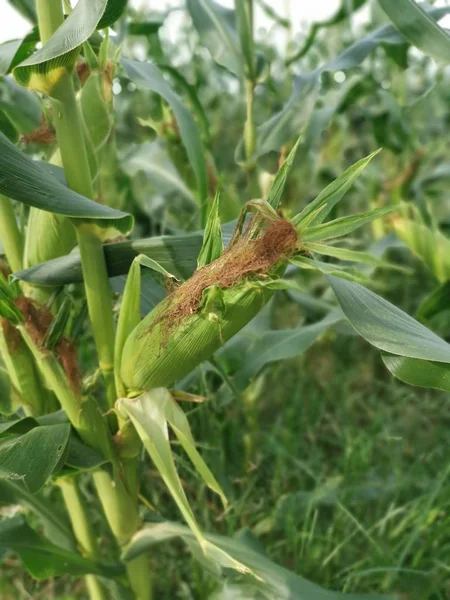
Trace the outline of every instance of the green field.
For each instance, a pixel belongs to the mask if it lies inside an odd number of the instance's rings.
[[[272,2],[268,0],[186,0],[178,5],[99,0],[73,3],[56,0],[8,0],[8,7],[22,16],[27,37],[0,43],[0,598],[7,600],[446,600],[450,598],[450,311],[450,236],[449,2],[418,3],[414,0],[345,0],[324,20],[314,21],[312,2]]]

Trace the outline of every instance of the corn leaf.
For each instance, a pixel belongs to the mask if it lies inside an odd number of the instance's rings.
[[[221,497],[223,504],[227,505],[226,497],[215,478],[198,452],[185,414],[173,398],[169,391],[161,388],[153,390],[142,395],[138,398],[130,400],[126,399],[119,400],[119,410],[124,410],[134,423],[144,443],[148,449],[145,440],[156,425],[164,420],[166,422],[165,429],[169,423],[179,441],[207,486]],[[160,455],[163,456],[167,448],[166,441],[161,447]],[[174,480],[171,488],[166,481],[170,490],[178,487]],[[150,422],[154,422],[148,429],[147,426]],[[173,461],[172,457],[167,463],[168,465]],[[185,510],[190,511],[188,505]],[[168,474],[172,469],[167,469]],[[162,471],[163,478],[165,477]]]
[[[368,252],[351,250],[346,248],[331,246],[324,244],[311,242],[303,244],[305,249],[322,255],[337,258],[344,261],[363,263],[377,267],[381,267],[399,270],[405,270],[404,267],[385,261],[374,255]]]
[[[421,387],[439,389],[450,393],[450,365],[446,364],[398,356],[382,355],[382,359],[385,365],[394,376],[407,384]]]
[[[317,340],[320,335],[344,318],[340,311],[334,311],[324,319],[312,325],[298,327],[287,330],[271,330],[260,333],[252,333],[250,337],[250,343],[245,345],[245,352],[242,353],[244,357],[238,369],[224,384],[220,390],[218,399],[221,405],[229,402],[232,396],[243,392],[266,365],[277,361],[295,357],[303,353]],[[221,355],[226,359],[227,349],[226,347]],[[232,351],[232,345],[229,350]]]
[[[0,477],[8,479],[23,481],[29,491],[33,493],[39,490],[45,483],[59,464],[67,448],[70,432],[70,424],[61,424],[36,427],[21,436],[10,439],[5,439],[0,446]]]
[[[20,86],[10,77],[2,78],[2,92],[0,95],[0,107],[7,116],[19,133],[25,134],[29,133],[41,125],[42,117],[42,112],[41,105],[36,95],[32,92]]]
[[[398,209],[397,207],[388,207],[386,208],[379,208],[355,215],[341,217],[323,224],[314,226],[307,228],[303,234],[303,238],[306,242],[311,241],[321,241],[341,237],[376,219],[386,215]]]
[[[109,565],[103,565],[83,557],[77,553],[69,551],[51,542],[43,536],[38,534],[30,527],[22,516],[17,517],[5,519],[0,522],[0,549],[16,552],[20,557],[27,571],[36,579],[45,579],[62,574],[81,575],[91,573],[113,578],[123,571],[121,564]]]
[[[64,466],[61,471],[61,475],[63,475],[67,472],[69,474],[73,474],[78,471],[90,471],[98,468],[106,463],[107,461],[101,454],[92,448],[82,443],[72,431],[69,443],[68,451]]]
[[[10,4],[24,17],[34,24],[37,22],[37,17],[35,5],[35,0],[8,0],[9,4]]]
[[[186,6],[195,27],[199,35],[201,41],[207,48],[216,62],[227,69],[235,75],[239,77],[243,76],[243,63],[236,24],[236,17],[234,11],[223,7],[212,0],[187,0]]]
[[[173,236],[162,236],[109,244],[104,245],[104,250],[109,277],[126,274],[137,255],[143,254],[157,262],[167,270],[182,278],[188,278],[196,268],[196,260],[202,245],[202,232]],[[77,249],[69,255],[47,262],[14,274],[16,278],[25,281],[38,285],[55,286],[71,283],[82,282],[83,278],[79,253]]]
[[[188,96],[191,107],[195,114],[200,128],[203,139],[210,143],[210,126],[208,117],[197,93],[196,88],[192,86],[182,74],[180,71],[166,64],[158,64],[159,68],[164,72],[169,74],[171,78],[175,81],[181,90]]]
[[[398,30],[407,41],[421,50],[426,54],[438,61],[446,63],[450,63],[450,35],[445,29],[441,28],[429,14],[414,0],[378,0],[380,5]]]
[[[272,185],[267,198],[267,202],[275,209],[279,207],[286,182],[293,165],[299,146],[302,141],[302,136],[300,136],[284,162],[278,171]]]
[[[205,483],[210,489],[220,496],[220,497],[225,508],[227,505],[227,500],[223,491],[214,476],[209,469],[201,456],[197,450],[195,441],[192,435],[186,415],[177,403],[172,397],[167,396],[167,400],[165,406],[165,416],[181,445]]]
[[[205,221],[207,204],[208,187],[203,145],[195,122],[181,100],[174,92],[158,70],[153,64],[134,61],[123,58],[121,63],[130,79],[138,85],[145,86],[162,97],[171,107],[177,120],[181,137],[196,178],[201,212]]]
[[[291,97],[280,112],[272,116],[268,121],[257,127],[256,134],[256,151],[250,159],[254,160],[272,151],[277,151],[294,137],[301,135],[312,114],[320,88],[320,78],[317,72],[313,72],[295,78]],[[236,148],[235,157],[238,162],[244,162],[244,143],[242,139]]]
[[[393,220],[394,229],[397,235],[408,247],[430,270],[438,280],[442,283],[450,278],[450,240],[446,237],[437,229],[431,229],[425,225],[412,220],[398,217]]]
[[[387,352],[401,356],[445,363],[450,363],[450,345],[431,331],[404,312],[373,292],[356,283],[333,277],[329,277],[330,282],[343,311],[357,332],[372,345]]]
[[[167,404],[174,401],[167,389],[161,388],[156,388],[134,399],[119,399],[116,404],[117,411],[130,419],[135,427],[137,432],[155,465],[162,477],[184,518],[197,539],[202,543],[204,538],[186,496],[177,472],[169,441],[168,423],[166,416],[166,408]]]
[[[267,556],[242,539],[210,534],[205,535],[206,542],[200,549],[193,535],[188,528],[180,524],[171,522],[163,522],[157,524],[147,525],[133,537],[123,554],[124,560],[130,560],[149,550],[156,544],[180,537],[186,542],[196,558],[206,558],[208,562],[216,565],[218,573],[224,570],[232,568],[237,571],[236,575],[245,576],[245,581],[252,583],[263,597],[269,600],[344,600],[387,600],[387,596],[350,594],[328,591],[271,561]],[[205,555],[200,551],[205,550]]]
[[[31,206],[47,211],[95,224],[101,227],[114,227],[123,233],[129,232],[133,223],[133,217],[125,213],[97,203],[84,197],[65,186],[52,176],[46,168],[38,164],[13,145],[4,135],[0,133],[0,193]]]
[[[378,150],[357,162],[350,167],[323,190],[319,194],[315,199],[311,202],[297,215],[292,220],[293,224],[299,232],[303,232],[306,225],[320,225],[333,208],[344,196],[349,190],[355,181],[370,162],[381,150]],[[313,213],[315,215],[313,220],[308,219]]]
[[[404,46],[405,40],[392,25],[386,25],[375,30],[356,41],[343,52],[329,62],[312,72],[295,77],[291,96],[280,112],[271,117],[268,121],[258,126],[257,131],[257,144],[255,155],[251,158],[255,159],[271,151],[277,151],[284,145],[291,140],[293,136],[298,136],[309,121],[313,111],[320,87],[322,73],[332,73],[336,71],[345,71],[361,64],[365,58],[379,46]],[[435,8],[427,6],[426,11],[430,18],[438,20],[450,12],[450,7]],[[242,162],[244,146],[242,139],[236,149],[236,159]]]
[[[26,486],[22,482],[3,479],[0,482],[0,505],[22,504],[32,511],[40,520],[44,528],[45,535],[54,543],[67,550],[76,550],[76,544],[69,521],[65,515],[59,512],[55,505],[42,495],[37,493],[33,494],[27,490]]]
[[[18,82],[25,86],[47,94],[51,95],[53,86],[57,83],[63,73],[74,65],[81,46],[95,31],[97,27],[102,28],[109,26],[119,17],[126,4],[123,0],[80,0],[51,38],[34,54],[25,60],[13,70],[14,76]]]
[[[0,76],[4,76],[10,72],[13,68],[28,57],[34,50],[39,40],[39,33],[36,27],[22,39],[14,39],[0,44]]]
[[[208,217],[205,229],[202,246],[197,259],[197,267],[200,268],[212,262],[221,256],[223,252],[223,245],[221,225],[219,213],[219,208],[221,187],[221,183],[219,183]]]
[[[357,281],[361,283],[370,284],[371,280],[358,271],[341,265],[325,262],[303,256],[295,256],[290,259],[290,263],[302,269],[313,270],[328,275],[333,275],[353,281]]]
[[[331,27],[340,23],[351,16],[352,12],[357,10],[368,0],[342,0],[341,5],[335,13],[328,20],[313,23],[301,48],[295,52],[292,56],[287,59],[286,64],[288,65],[298,60],[307,54],[308,50],[311,48],[318,33],[321,29]]]
[[[122,163],[122,168],[130,177],[134,177],[139,173],[144,174],[148,180],[152,189],[163,195],[176,194],[188,200],[190,204],[197,206],[197,202],[191,191],[186,185],[175,166],[160,143],[156,142],[152,142],[142,144],[137,147],[126,157]]]
[[[422,301],[416,313],[416,318],[421,321],[425,321],[444,311],[450,310],[450,281],[447,281],[438,287]]]
[[[18,142],[19,136],[18,132],[10,119],[4,111],[0,110],[0,132],[4,134],[11,142],[15,144]]]

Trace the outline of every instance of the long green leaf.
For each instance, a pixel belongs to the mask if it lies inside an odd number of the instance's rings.
[[[74,552],[69,551],[54,544],[44,537],[38,534],[28,525],[23,517],[19,516],[0,521],[0,549],[17,552],[21,558],[25,567],[31,575],[37,579],[44,579],[59,575],[82,575],[91,573],[111,577],[119,575],[124,569],[119,565],[102,565],[86,558]]]
[[[301,226],[303,222],[308,219],[308,225],[320,225],[332,209],[343,197],[370,162],[380,151],[380,149],[360,160],[354,164],[338,177],[323,190],[319,194],[313,201],[306,205],[304,209],[297,215],[292,220],[293,225],[301,231],[304,229]],[[313,213],[316,215],[312,221],[307,218]]]
[[[387,207],[385,208],[378,208],[362,213],[338,218],[326,223],[307,228],[303,234],[304,241],[321,241],[341,237],[374,220],[391,213],[398,208],[394,207]]]
[[[396,27],[408,42],[415,46],[431,57],[438,61],[448,63],[450,62],[450,36],[447,31],[440,27],[415,0],[378,0],[380,5]]]
[[[442,283],[450,278],[450,240],[437,229],[432,229],[423,224],[412,220],[399,217],[393,220],[394,229],[397,235],[420,260],[422,260],[439,281]]]
[[[400,270],[404,270],[404,267],[385,261],[371,253],[362,251],[357,251],[346,248],[311,242],[303,244],[305,249],[322,255],[337,258],[344,261],[362,263],[374,266]]]
[[[221,256],[223,252],[223,245],[222,234],[219,211],[221,184],[219,183],[214,200],[209,213],[204,235],[202,247],[197,258],[197,267],[200,268],[212,262]]]
[[[8,77],[2,80],[0,88],[0,106],[19,133],[25,134],[29,133],[38,127],[42,121],[42,111],[41,106],[36,94],[20,86],[11,78]]]
[[[295,357],[306,351],[318,338],[324,332],[338,322],[343,319],[342,312],[335,312],[315,324],[287,330],[273,331],[272,330],[251,336],[251,343],[247,345],[238,370],[223,387],[219,395],[219,401],[223,404],[229,400],[230,388],[236,393],[242,393],[251,382],[266,365],[277,361]]]
[[[196,201],[191,191],[185,184],[175,166],[161,145],[156,142],[145,143],[137,147],[123,160],[122,165],[123,171],[132,177],[139,173],[143,173],[148,179],[152,189],[163,195],[173,194],[174,193],[185,198],[191,203],[196,205]]]
[[[130,232],[133,222],[133,217],[125,213],[94,202],[69,189],[52,176],[51,172],[44,167],[38,164],[13,145],[4,135],[0,133],[0,193],[26,204],[43,210],[94,223],[102,227],[114,227],[124,233]]]
[[[382,358],[385,365],[388,369],[395,377],[408,384],[421,387],[432,388],[450,392],[450,365],[434,362],[398,356],[383,355]]]
[[[170,445],[166,413],[166,405],[173,400],[168,390],[161,388],[156,388],[134,399],[119,399],[115,406],[119,412],[130,419],[156,467],[161,475],[181,513],[198,540],[202,542],[203,536],[187,498],[176,469]]]
[[[243,74],[243,59],[241,53],[236,24],[235,11],[223,7],[212,0],[187,0],[186,5],[188,11],[202,43],[206,46],[215,61],[240,78]]]
[[[24,17],[34,24],[37,22],[37,17],[35,4],[35,0],[8,0],[9,4],[10,4]]]
[[[298,149],[302,141],[302,137],[300,136],[284,162],[278,171],[276,175],[268,195],[267,201],[273,208],[277,209],[280,205],[282,196],[286,183],[288,177],[292,169]]]
[[[450,363],[450,345],[431,331],[404,312],[373,292],[358,284],[334,277],[329,277],[330,282],[343,311],[357,332],[370,343],[376,347],[387,352],[401,356],[445,363]]]
[[[22,39],[14,39],[0,44],[0,76],[3,76],[10,72],[15,66],[27,58],[33,51],[39,41],[39,34],[37,28],[35,28]]]
[[[138,85],[142,85],[161,96],[171,107],[177,120],[180,131],[180,135],[196,177],[201,210],[206,218],[206,213],[208,190],[207,176],[203,145],[195,121],[180,99],[171,88],[159,71],[153,64],[129,60],[124,58],[121,62],[129,78]]]
[[[272,116],[269,121],[257,127],[257,148],[253,158],[257,158],[271,151],[277,151],[294,137],[298,136],[309,121],[312,114],[320,86],[321,78],[323,73],[332,73],[336,71],[346,71],[361,64],[365,58],[379,46],[401,46],[405,44],[405,40],[392,25],[387,25],[373,31],[356,41],[343,52],[329,62],[313,71],[296,77],[291,96],[280,112]],[[438,20],[450,12],[450,7],[435,8],[428,6],[426,11],[430,18]],[[236,150],[236,156],[239,161],[243,159],[243,143],[241,139]]]
[[[37,427],[22,435],[11,439],[7,438],[0,445],[0,477],[15,480],[23,481],[29,491],[33,493],[39,490],[45,483],[59,464],[68,445],[70,433],[70,424],[64,424],[43,426]]]
[[[416,313],[416,318],[422,321],[428,320],[440,313],[450,310],[450,281],[446,281],[427,296],[422,301]]]
[[[54,504],[40,494],[33,494],[29,492],[24,484],[9,480],[0,480],[0,505],[7,504],[22,504],[34,512],[41,521],[43,525],[46,536],[54,543],[67,550],[76,550],[76,544],[69,521],[65,515],[61,514]]]
[[[334,15],[332,15],[328,20],[313,23],[301,48],[286,60],[286,64],[288,65],[298,60],[304,56],[312,46],[316,37],[318,32],[323,28],[331,27],[340,23],[351,16],[351,13],[360,8],[368,0],[342,0],[341,5]]]
[[[168,271],[181,278],[188,278],[196,268],[196,260],[202,245],[202,233],[175,236],[163,236],[104,245],[104,250],[109,277],[126,274],[135,258],[142,253],[157,262]],[[39,285],[52,286],[59,286],[83,281],[83,276],[79,252],[74,250],[70,255],[44,263],[14,274],[18,279]]]
[[[72,11],[50,39],[38,51],[15,68],[13,72],[16,79],[19,83],[50,95],[53,87],[58,81],[61,75],[67,68],[71,68],[75,62],[81,47],[95,31],[97,27],[102,28],[109,26],[119,17],[126,4],[123,0],[80,0]]]
[[[260,157],[272,151],[277,151],[294,137],[296,138],[301,135],[312,114],[320,88],[320,79],[318,71],[300,76],[295,79],[292,93],[290,98],[281,111],[272,116],[268,121],[257,127],[257,135],[256,150],[253,159]],[[235,156],[237,161],[242,162],[244,154],[244,144],[242,139],[237,146]]]
[[[206,559],[211,565],[214,572],[214,567],[225,571],[230,568],[241,569],[237,574],[249,581],[269,600],[387,600],[387,596],[358,594],[346,594],[326,590],[273,562],[264,554],[249,544],[240,539],[210,534],[205,535],[206,544],[200,549],[193,535],[187,527],[174,522],[163,522],[152,525],[148,525],[135,535],[122,555],[125,560],[130,560],[149,550],[156,544],[180,537],[186,542],[195,556],[204,562],[206,553]],[[236,563],[234,567],[232,560]]]

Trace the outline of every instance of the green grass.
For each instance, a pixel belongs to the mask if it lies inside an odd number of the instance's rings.
[[[412,388],[390,380],[383,369],[378,355],[359,339],[340,337],[320,342],[303,357],[274,367],[265,376],[264,386],[256,384],[246,398],[223,409],[211,410],[211,404],[200,407],[191,417],[197,439],[203,440],[203,452],[216,473],[222,472],[232,503],[225,517],[210,495],[185,472],[187,487],[199,518],[210,529],[229,534],[245,526],[258,537],[271,558],[323,586],[348,591],[397,591],[405,599],[444,599],[450,590],[449,551],[450,458],[448,451],[448,430],[450,423],[450,406],[444,394]],[[206,598],[213,582],[191,563],[185,563],[185,550],[174,545],[156,560],[156,570],[171,569],[157,598]],[[149,496],[160,506],[170,506],[158,494],[166,493],[147,478]],[[192,595],[179,595],[181,579]],[[169,509],[166,517],[177,518],[177,514]]]
[[[325,587],[344,590],[398,592],[402,600],[445,600],[450,594],[450,516],[450,463],[448,435],[450,424],[450,405],[445,394],[409,387],[389,378],[377,353],[358,338],[328,335],[300,358],[273,366],[247,393],[245,398],[219,410],[213,400],[192,411],[190,417],[196,439],[201,440],[202,452],[225,487],[232,504],[225,515],[217,501],[193,475],[181,453],[178,461],[188,495],[200,521],[207,530],[230,534],[246,526],[258,537],[270,558]],[[205,600],[218,583],[190,558],[184,545],[178,542],[156,547],[151,557],[152,568],[165,576],[158,579],[155,597],[159,600],[180,598]],[[38,584],[25,575],[18,561],[10,559],[3,566],[3,575],[14,592],[3,591],[3,598],[83,598],[82,586],[64,579]],[[180,520],[165,487],[151,465],[147,465],[143,492],[150,502],[164,508],[163,517]]]

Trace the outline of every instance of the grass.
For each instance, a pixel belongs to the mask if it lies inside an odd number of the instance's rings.
[[[211,498],[186,475],[199,517],[211,528],[227,534],[245,526],[255,533],[271,558],[323,586],[348,591],[397,591],[406,599],[446,599],[450,591],[449,563],[448,510],[450,494],[448,443],[450,406],[444,394],[412,388],[391,380],[384,371],[379,356],[361,340],[339,337],[320,342],[303,357],[274,367],[265,376],[264,391],[247,394],[246,400],[220,410],[203,407],[191,416],[197,438],[205,442],[203,450],[217,474],[221,470],[231,482],[232,506],[224,517],[218,509],[211,511]],[[170,589],[159,590],[158,598],[206,598],[212,582],[191,564],[184,564],[184,550],[178,550],[179,561],[174,560],[173,549],[167,550],[173,560],[157,559],[156,569],[173,568]],[[180,595],[180,579],[184,581],[191,595]],[[156,498],[149,485],[149,492],[161,507],[170,504]]]
[[[212,402],[195,409],[190,417],[196,439],[202,440],[202,452],[227,489],[231,504],[226,514],[188,468],[181,453],[178,460],[187,491],[201,523],[209,530],[230,534],[240,528],[250,528],[273,560],[326,587],[345,590],[397,592],[403,600],[444,600],[450,595],[450,556],[449,519],[450,492],[448,438],[450,423],[450,405],[444,394],[407,386],[392,380],[383,369],[379,355],[360,339],[330,335],[311,348],[303,357],[272,366],[264,375],[264,385],[257,381],[244,399],[219,410]],[[188,554],[181,542],[156,547],[151,560],[155,572],[167,574],[157,582],[156,599],[206,599],[217,585]],[[66,578],[38,584],[25,575],[18,561],[8,559],[1,570],[12,591],[2,590],[2,599],[83,598],[82,587]],[[168,508],[163,517],[179,520],[176,510],[152,466],[148,464],[143,493],[152,504]]]

